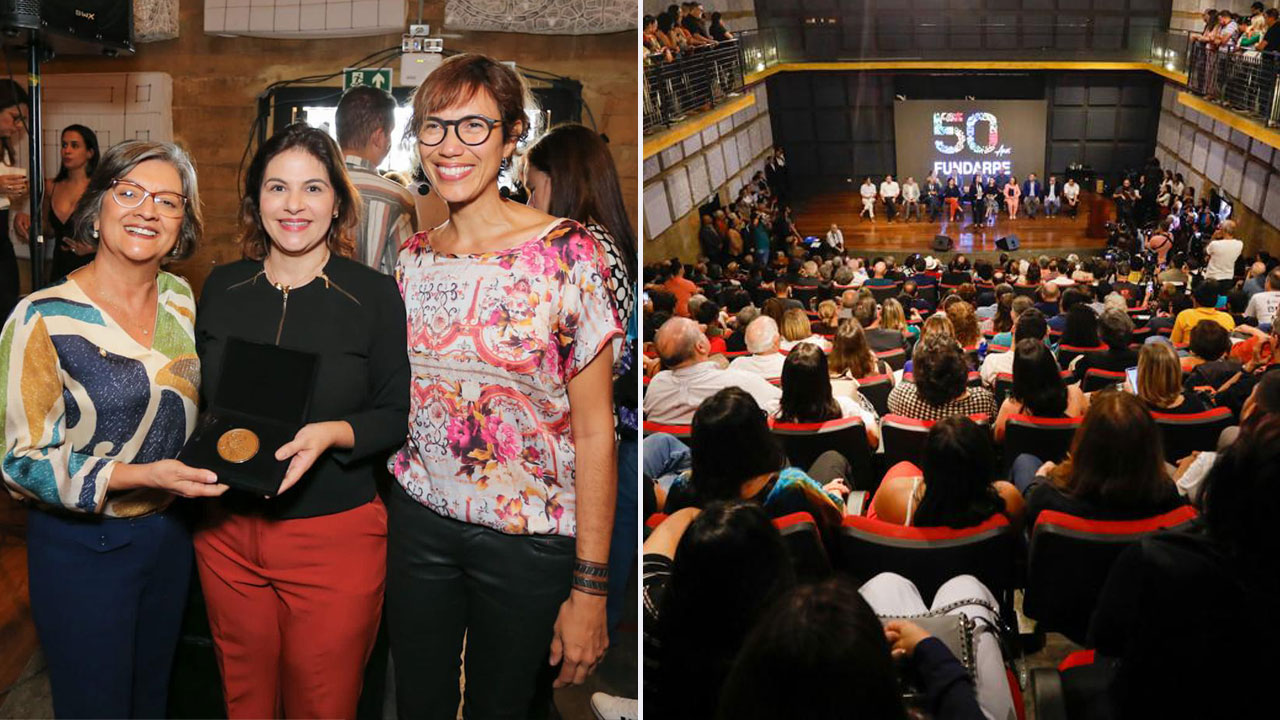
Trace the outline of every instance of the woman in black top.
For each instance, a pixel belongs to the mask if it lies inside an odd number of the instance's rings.
[[[195,329],[206,401],[218,396],[224,347],[233,337],[317,354],[320,359],[306,421],[292,441],[279,448],[260,448],[290,463],[277,497],[265,499],[234,491],[213,508],[196,538],[197,559],[231,717],[277,717],[281,710],[290,717],[352,717],[355,713],[364,663],[372,647],[381,612],[385,579],[386,513],[374,484],[385,475],[388,456],[406,437],[409,395],[405,308],[394,280],[348,259],[359,206],[337,145],[322,131],[296,123],[267,141],[255,156],[246,176],[241,212],[243,260],[216,268],[205,282]]]
[[[1104,311],[1097,324],[1097,333],[1100,340],[1108,349],[1103,353],[1091,353],[1083,355],[1075,362],[1074,377],[1077,382],[1083,380],[1087,371],[1093,369],[1121,372],[1137,365],[1137,353],[1129,347],[1133,337],[1134,325],[1127,313],[1115,308],[1110,308]]]
[[[99,161],[99,147],[95,132],[82,125],[71,125],[63,129],[61,137],[61,162],[59,171],[53,180],[47,181],[43,209],[48,234],[54,244],[51,279],[58,280],[72,271],[89,263],[95,254],[95,248],[90,242],[75,239],[71,224],[71,214],[86,189]]]

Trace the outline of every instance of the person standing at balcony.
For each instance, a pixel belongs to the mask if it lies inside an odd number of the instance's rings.
[[[884,204],[886,216],[889,222],[893,222],[897,214],[897,204],[900,194],[900,186],[894,179],[892,175],[887,175],[884,180],[880,185],[880,194]]]
[[[713,40],[717,42],[727,42],[735,39],[734,34],[722,23],[722,15],[719,11],[711,13],[711,24],[709,29]]]
[[[1263,14],[1266,30],[1256,47],[1262,54],[1260,77],[1260,111],[1263,118],[1269,120],[1273,110],[1274,88],[1280,75],[1280,16],[1280,12],[1275,8],[1269,8]]]
[[[862,210],[859,217],[868,216],[874,223],[875,219],[874,211],[877,194],[877,189],[870,176],[868,176],[861,187],[860,193],[862,200]]]

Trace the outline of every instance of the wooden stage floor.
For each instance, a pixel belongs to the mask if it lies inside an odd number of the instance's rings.
[[[956,241],[955,252],[979,254],[1000,252],[995,244],[997,239],[1016,233],[1020,241],[1020,251],[1050,252],[1055,251],[1091,252],[1106,246],[1105,238],[1086,237],[1089,213],[1082,193],[1080,217],[1074,219],[1064,216],[1046,218],[1041,215],[1032,221],[1021,216],[1012,221],[1002,214],[992,225],[970,226],[971,216],[966,212],[964,218],[953,223],[943,220],[931,223],[926,221],[901,222],[902,214],[892,224],[885,219],[882,206],[877,205],[875,222],[859,218],[861,199],[856,193],[838,192],[817,195],[793,201],[796,226],[801,235],[824,237],[833,221],[843,231],[846,249],[876,253],[908,254],[928,251],[935,234],[946,234]]]

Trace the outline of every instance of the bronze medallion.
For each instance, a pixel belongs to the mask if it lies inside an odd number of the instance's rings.
[[[248,461],[258,453],[260,444],[257,435],[250,430],[243,428],[235,428],[224,433],[217,442],[217,449],[221,458],[232,463],[242,463]]]

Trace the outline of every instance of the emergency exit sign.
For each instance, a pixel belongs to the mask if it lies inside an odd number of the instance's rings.
[[[392,68],[370,68],[360,69],[346,68],[343,72],[343,91],[359,86],[370,86],[390,92],[392,79]]]

